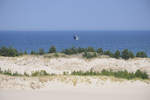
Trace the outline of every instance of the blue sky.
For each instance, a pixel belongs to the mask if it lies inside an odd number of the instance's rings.
[[[29,31],[32,30],[39,30],[43,31],[52,30],[150,30],[150,0],[0,0],[0,30],[25,30]]]

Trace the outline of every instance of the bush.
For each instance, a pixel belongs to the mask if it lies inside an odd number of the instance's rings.
[[[97,56],[96,52],[92,53],[93,52],[86,52],[86,50],[82,56],[88,59],[92,58],[97,57]]]
[[[126,60],[128,60],[130,58],[134,58],[135,57],[133,53],[133,52],[127,50],[129,49],[124,49],[122,52],[121,57]]]
[[[100,72],[96,72],[91,70],[89,71],[84,72],[82,71],[75,71],[71,72],[71,75],[82,75],[83,76],[90,75],[94,76],[92,75],[98,75],[113,76],[119,78],[131,79],[138,78],[144,79],[148,79],[148,74],[145,72],[141,72],[143,71],[137,70],[134,74],[133,72],[129,73],[131,72],[127,72],[127,70],[121,71],[114,71],[110,69],[111,70],[106,70],[104,69]]]
[[[36,52],[32,50],[30,54],[33,55],[38,54]]]
[[[27,53],[26,49],[24,52],[25,56]]]
[[[109,55],[107,56],[113,57],[114,56],[112,52],[108,50],[106,51],[104,51],[104,55]]]
[[[118,59],[120,56],[120,51],[118,49],[114,54],[114,58]]]
[[[134,58],[135,56],[132,51],[129,51],[128,54],[129,54],[129,58]]]
[[[142,52],[137,52],[136,55],[136,57],[140,57],[143,58],[147,57],[147,54],[145,52],[141,51]]]
[[[103,53],[103,49],[102,48],[98,48],[97,50],[97,54],[98,53],[102,55]]]
[[[80,48],[80,46],[77,50],[78,53],[81,53],[86,51],[85,48]]]
[[[31,76],[44,76],[49,75],[45,70],[42,70],[38,71],[32,72]]]
[[[8,48],[4,46],[0,48],[0,54],[1,56],[5,56],[12,57],[19,56],[19,52],[14,48],[10,47]]]
[[[74,47],[67,49],[65,49],[61,52],[64,53],[68,55],[75,54],[79,53],[78,52],[78,49]]]
[[[39,51],[40,56],[41,55],[45,54],[44,49],[40,48]]]
[[[55,57],[59,57],[58,53],[55,53],[54,55]]]
[[[128,49],[126,49],[122,51],[121,56],[122,58],[126,60],[129,59],[129,54]]]
[[[51,46],[48,53],[56,53],[56,47],[55,46]]]
[[[139,70],[138,69],[135,73],[135,76],[139,78],[146,79],[148,79],[148,76],[146,72],[142,72]]]
[[[93,47],[88,47],[87,50],[87,52],[95,52],[95,51]]]

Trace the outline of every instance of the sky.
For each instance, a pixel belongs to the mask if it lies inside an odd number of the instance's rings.
[[[0,30],[33,31],[38,31],[59,30],[150,30],[150,0],[0,0]]]

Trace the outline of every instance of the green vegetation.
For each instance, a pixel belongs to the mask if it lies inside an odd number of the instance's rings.
[[[82,71],[74,71],[69,74],[68,72],[63,72],[63,75],[72,75],[87,76],[102,76],[100,75],[109,76],[113,76],[119,78],[130,79],[128,80],[137,78],[144,79],[149,79],[148,74],[145,72],[141,72],[143,71],[137,70],[134,74],[132,71],[132,73],[125,70],[123,71],[119,71],[107,70],[103,69],[101,72],[97,72],[92,70],[84,72]],[[35,71],[30,74],[32,75],[30,75],[25,72],[23,73],[25,74],[19,74],[18,72],[12,73],[9,69],[4,71],[1,70],[1,67],[0,70],[0,74],[2,74],[12,76],[27,76],[27,77],[31,76],[35,77],[36,76],[45,76],[56,75],[54,74],[50,74],[45,71],[46,70]]]
[[[19,52],[14,48],[10,47],[8,48],[4,46],[0,48],[0,56],[5,56],[12,57],[19,56]]]
[[[22,74],[17,73],[19,72],[12,73],[9,69],[4,71],[1,70],[1,67],[0,70],[0,74],[8,75],[13,76],[22,76]]]
[[[48,53],[56,53],[56,47],[55,46],[51,46]]]
[[[88,59],[91,58],[97,57],[97,53],[95,52],[87,52],[85,51],[82,56]]]
[[[121,54],[121,57],[126,60],[128,60],[130,58],[134,58],[135,57],[133,53],[127,49],[124,49]]]
[[[48,74],[45,70],[42,70],[38,71],[32,72],[31,76],[46,76],[51,74]]]
[[[88,47],[86,51],[89,52],[95,52],[94,48],[92,47]]]
[[[121,50],[123,51],[121,52],[118,50],[117,49],[114,53],[108,50],[104,51],[102,48],[98,48],[97,50],[92,47],[85,48],[77,47],[79,48],[73,47],[72,48],[64,49],[60,52],[65,54],[67,55],[82,54],[82,56],[88,59],[96,57],[103,55],[106,55],[110,57],[118,59],[121,58],[127,60],[131,58],[134,58],[135,56],[133,52],[128,50],[128,49]],[[24,51],[22,54],[22,52],[18,52],[15,48],[10,47],[8,48],[3,46],[3,47],[0,48],[0,56],[5,56],[12,57],[19,56],[25,54],[26,56],[27,52],[28,51]],[[55,46],[51,46],[48,52],[45,52],[44,49],[40,48],[38,52],[32,50],[30,54],[33,55],[41,55],[51,53],[55,53],[54,55],[55,57],[59,57],[58,53],[60,53],[56,51],[56,47]],[[137,57],[145,58],[148,57],[146,53],[142,51],[141,52],[137,52],[136,54],[136,58]]]
[[[109,70],[109,71],[104,69],[100,72],[96,72],[91,70],[89,71],[84,72],[82,71],[74,71],[70,74],[73,75],[88,76],[98,75],[113,76],[119,78],[132,79],[137,78],[144,79],[148,79],[148,74],[145,72],[141,72],[143,71],[138,70],[134,73],[127,72],[126,70],[122,71],[115,71]]]
[[[137,52],[136,55],[136,57],[146,58],[147,56],[147,54],[145,52],[141,51],[142,52]]]
[[[55,52],[54,57],[59,57],[59,55],[60,54],[56,53]]]
[[[40,48],[39,51],[39,53],[37,54],[41,55],[45,54],[44,49]]]
[[[107,56],[113,57],[114,56],[112,52],[108,50],[106,51],[104,51],[104,55],[109,55]]]
[[[97,51],[98,54],[102,55],[103,53],[103,49],[102,48],[98,48]]]
[[[32,55],[36,55],[37,53],[36,52],[32,50],[30,54]]]
[[[119,59],[120,57],[120,51],[118,49],[114,54],[114,58]]]
[[[27,51],[25,49],[24,54],[27,55]]]

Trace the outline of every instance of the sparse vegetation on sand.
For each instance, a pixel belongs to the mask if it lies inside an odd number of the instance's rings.
[[[70,74],[73,75],[88,76],[94,76],[98,75],[113,76],[119,78],[132,79],[137,78],[144,79],[148,79],[148,74],[145,72],[141,72],[143,71],[138,70],[134,73],[127,72],[126,70],[122,71],[118,71],[108,70],[103,69],[101,72],[96,72],[91,70],[89,71],[84,72],[82,71],[74,71]]]
[[[63,75],[71,75],[86,76],[104,76],[102,75],[107,76],[115,76],[113,77],[128,79],[128,80],[137,78],[144,79],[149,79],[148,76],[149,75],[145,72],[141,72],[143,71],[137,70],[134,74],[133,72],[131,73],[125,70],[124,71],[120,71],[106,70],[104,69],[100,72],[92,71],[92,70],[84,72],[82,71],[74,71],[70,73],[66,72],[63,73]],[[27,77],[31,76],[35,77],[36,76],[48,76],[57,75],[55,74],[50,74],[45,71],[46,70],[35,71],[30,74],[32,75],[30,75],[25,72],[24,74],[20,74],[16,72],[14,73],[13,73],[9,70],[2,71],[0,68],[0,74],[8,75],[13,76],[29,76]]]

